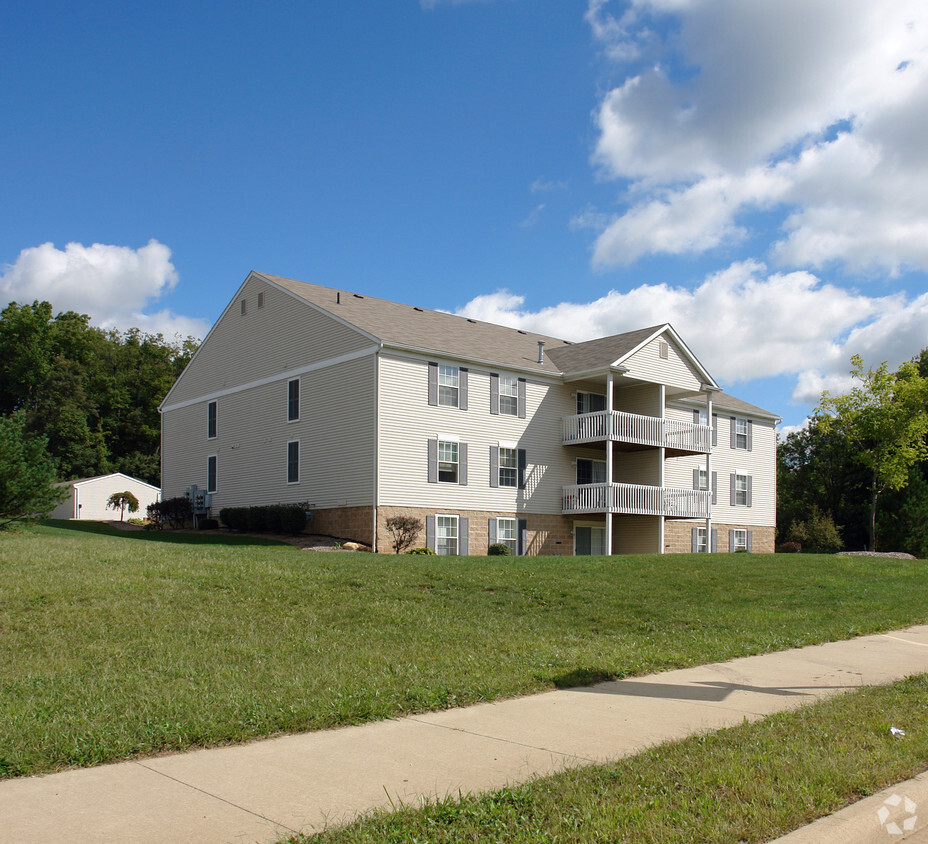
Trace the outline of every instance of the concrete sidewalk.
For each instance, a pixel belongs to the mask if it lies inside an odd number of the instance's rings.
[[[308,832],[351,819],[369,809],[436,796],[491,789],[572,766],[624,757],[658,743],[751,720],[863,685],[886,683],[928,670],[928,625],[894,632],[669,672],[337,730],[282,737],[241,746],[200,751],[0,782],[0,840],[13,842],[270,842],[297,831]],[[899,841],[880,826],[876,807],[869,811],[872,838],[797,838],[793,841]],[[928,787],[921,806],[928,822]]]

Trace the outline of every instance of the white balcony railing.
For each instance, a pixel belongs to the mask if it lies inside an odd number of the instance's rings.
[[[562,487],[562,512],[566,514],[599,513],[640,514],[684,518],[707,518],[710,512],[711,492],[704,490],[697,490],[616,483],[610,485],[605,483],[570,485]]]
[[[706,425],[629,413],[621,411],[599,411],[563,417],[563,442],[566,446],[607,440],[706,453],[711,450],[711,428]]]

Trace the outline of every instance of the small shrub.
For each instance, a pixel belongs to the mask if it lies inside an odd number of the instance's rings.
[[[405,552],[406,555],[431,555],[433,556],[437,554],[433,549],[426,547],[422,547],[418,548],[414,548],[410,549]]]
[[[247,531],[260,533],[268,531],[269,519],[268,507],[264,506],[254,506],[247,509]]]
[[[506,543],[494,543],[488,546],[487,556],[511,556],[511,549]]]
[[[793,541],[789,541],[781,544],[778,550],[782,553],[800,553],[802,549],[801,543]]]
[[[126,509],[131,513],[136,513],[139,509],[139,502],[136,496],[132,492],[127,490],[127,491],[116,492],[109,496],[106,505],[106,509],[120,510],[120,521],[123,521]]]
[[[843,549],[844,545],[840,527],[836,526],[831,515],[825,513],[818,507],[813,505],[806,520],[795,520],[787,531],[786,539],[791,542],[799,543],[807,552],[818,553],[835,553]]]
[[[212,518],[198,519],[198,528],[202,530],[215,530],[219,528],[219,523],[218,519]]]
[[[135,517],[131,517],[125,521],[129,524],[140,526],[146,526],[148,523],[146,519]]]
[[[393,539],[393,546],[395,553],[399,554],[409,547],[418,537],[423,527],[423,523],[420,519],[410,516],[394,516],[386,519],[386,526]]]
[[[305,508],[301,505],[291,505],[282,507],[281,520],[281,533],[298,534],[302,532],[307,522],[307,517]]]

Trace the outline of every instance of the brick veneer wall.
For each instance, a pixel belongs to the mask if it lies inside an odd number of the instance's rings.
[[[775,549],[775,528],[771,526],[761,526],[717,523],[713,522],[712,529],[718,531],[717,544],[717,552],[722,553],[729,552],[729,529],[746,529],[752,531],[752,550],[756,553],[773,553]],[[697,527],[704,527],[704,523],[692,521],[673,521],[667,520],[665,524],[665,553],[692,553],[692,528]]]
[[[373,508],[369,506],[317,509],[313,510],[313,517],[311,522],[306,525],[305,532],[332,536],[369,545],[373,544]]]
[[[488,546],[488,522],[490,518],[505,517],[527,520],[527,555],[569,555],[573,554],[572,520],[562,515],[520,514],[503,511],[446,510],[441,511],[469,519],[469,555],[486,555]],[[425,547],[426,542],[425,527],[426,517],[437,512],[434,508],[400,507],[380,507],[378,511],[378,550],[384,553],[392,553],[392,539],[386,527],[387,518],[398,515],[414,516],[423,522],[423,529],[413,547]]]

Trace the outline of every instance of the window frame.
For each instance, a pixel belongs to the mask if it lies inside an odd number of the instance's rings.
[[[439,363],[437,373],[437,402],[438,406],[460,408],[460,367],[453,365]],[[450,379],[453,374],[453,384],[442,380],[446,378]],[[450,398],[453,394],[453,402],[444,400],[446,397]]]
[[[461,454],[460,441],[448,439],[443,439],[439,437],[437,441],[437,482],[441,483],[460,484],[460,458]],[[446,445],[445,454],[449,455],[449,449],[453,448],[453,460],[446,459],[442,460],[442,447]],[[446,467],[453,466],[454,475],[453,480],[448,477],[442,477],[443,471],[446,476],[452,471],[448,468],[442,469],[443,463]]]
[[[748,419],[741,417],[735,417],[734,422],[735,430],[734,435],[735,449],[748,450]]]
[[[300,440],[291,440],[287,442],[287,485],[295,485],[300,483],[300,463],[301,457]],[[294,460],[293,447],[295,445],[295,462]],[[295,478],[292,471],[295,467]]]
[[[300,376],[287,381],[287,423],[300,421],[301,411],[301,381]],[[295,386],[295,397],[294,394],[294,384]]]
[[[596,412],[604,412],[606,409],[606,395],[589,391],[577,391],[576,395],[577,405],[577,415]],[[597,410],[587,409],[582,409],[584,402],[589,406],[592,402],[589,400],[593,397],[602,398],[602,408]]]
[[[210,494],[216,493],[218,488],[218,455],[214,454],[207,456],[207,471],[206,492]]]
[[[498,384],[498,415],[519,416],[519,381],[518,376],[509,374],[500,374]]]
[[[211,440],[217,438],[218,434],[218,400],[208,401],[207,418],[207,439]]]
[[[709,538],[707,529],[704,527],[696,527],[697,544],[696,553],[709,553]]]
[[[502,488],[518,488],[519,475],[518,454],[519,450],[517,446],[506,446],[500,445],[498,448],[498,486]],[[503,452],[511,452],[511,465],[504,465]]]
[[[504,544],[508,546],[513,556],[518,555],[519,548],[518,521],[517,517],[497,517],[496,532],[496,544]],[[511,537],[503,535],[503,523],[507,523],[507,527],[511,522]]]
[[[734,528],[732,531],[732,547],[729,551],[733,553],[742,550],[746,552],[748,549],[748,530],[744,528]],[[743,544],[739,541],[739,537],[743,539]]]
[[[734,474],[735,478],[735,498],[734,502],[735,506],[748,506],[748,475],[745,473],[740,473],[736,471]]]
[[[447,514],[435,513],[435,550],[437,555],[446,556],[458,556],[460,551],[460,517],[455,514]],[[448,526],[453,526],[454,536],[442,536],[442,520],[448,520]],[[446,550],[442,550],[443,543],[447,548],[447,542],[452,539],[454,542],[453,551]]]
[[[579,485],[606,483],[606,461],[592,458],[578,458],[576,462],[576,484]],[[591,480],[587,482],[580,481],[580,471],[581,463],[589,463],[591,470]],[[596,473],[593,469],[594,466],[602,466],[602,480],[595,480]]]

